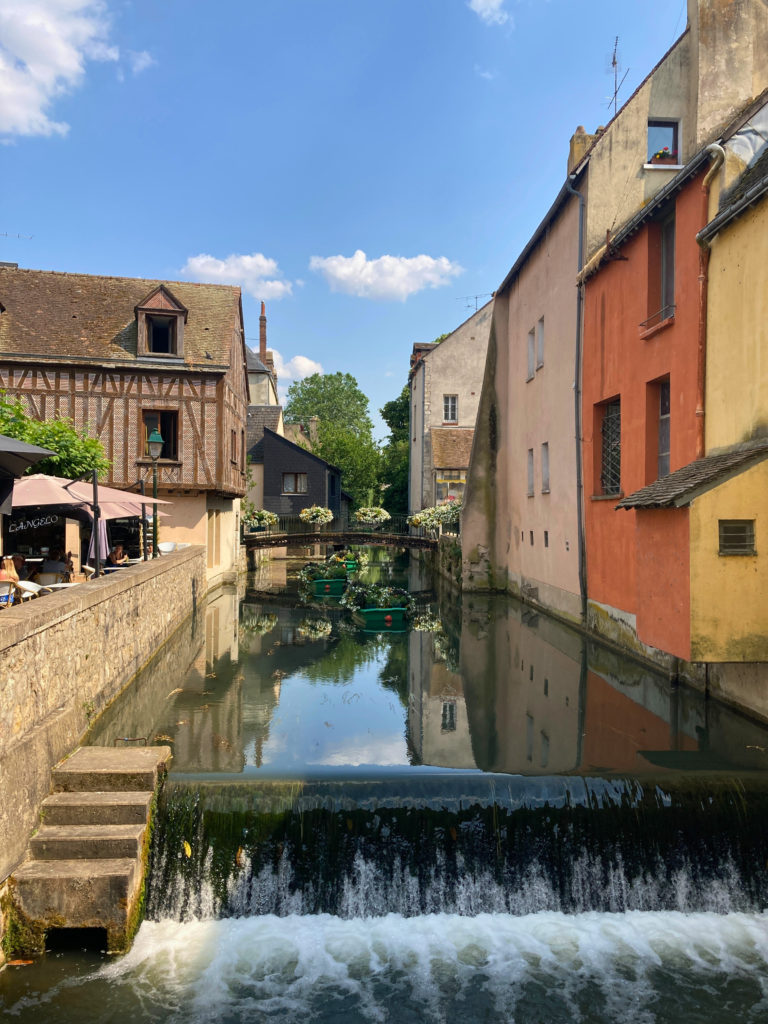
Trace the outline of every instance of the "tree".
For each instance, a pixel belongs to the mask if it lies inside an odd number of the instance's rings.
[[[0,395],[0,434],[51,450],[55,454],[28,468],[27,473],[39,473],[70,478],[78,478],[95,469],[101,475],[105,475],[110,466],[101,443],[76,427],[72,420],[62,417],[40,421],[29,416],[21,400]]]
[[[339,427],[345,427],[355,434],[371,435],[373,426],[368,412],[369,400],[360,389],[355,378],[351,374],[338,372],[333,374],[313,374],[301,381],[295,382],[289,387],[284,412],[285,422],[298,423],[308,427],[310,417],[317,416],[321,423],[333,423]]]
[[[383,505],[391,514],[404,515],[408,512],[409,431],[409,415],[410,393],[409,385],[405,384],[398,398],[386,403],[379,411],[390,429],[390,433],[381,453],[381,480],[383,487]]]
[[[356,506],[371,504],[378,488],[379,450],[373,438],[373,425],[368,412],[369,403],[354,377],[346,373],[337,372],[329,375],[314,374],[290,386],[284,412],[285,422],[302,424],[308,434],[309,420],[316,416],[319,420],[317,441],[312,443],[312,451],[342,471],[342,486],[351,496]]]

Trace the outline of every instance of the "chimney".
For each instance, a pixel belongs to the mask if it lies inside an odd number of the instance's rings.
[[[570,140],[569,154],[567,168],[567,173],[570,175],[581,162],[585,154],[596,138],[598,134],[592,135],[587,133],[583,125],[579,125]]]
[[[259,320],[259,357],[262,363],[266,366],[267,358],[267,348],[266,341],[267,337],[266,330],[266,323],[265,304],[262,300],[261,305],[261,314]]]

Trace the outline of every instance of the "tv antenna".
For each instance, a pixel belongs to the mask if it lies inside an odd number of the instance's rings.
[[[629,72],[629,68],[625,70],[619,82],[619,75],[622,70],[620,59],[618,52],[618,45],[619,37],[616,35],[611,60],[611,68],[614,78],[614,88],[613,95],[609,98],[608,105],[609,109],[613,104],[613,115],[615,116],[617,112],[617,106],[618,94]]]
[[[489,293],[484,293],[459,297],[457,297],[457,301],[465,301],[465,308],[470,309],[474,306],[474,310],[477,311],[479,307],[478,302],[480,298],[492,297],[493,292]]]
[[[30,240],[35,236],[29,235],[25,235],[13,233],[5,232],[0,232],[0,237],[6,238],[10,238],[22,240]]]

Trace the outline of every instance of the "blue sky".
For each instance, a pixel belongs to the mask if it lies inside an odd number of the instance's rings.
[[[411,345],[456,328],[491,291],[499,284],[564,181],[569,138],[579,123],[591,131],[609,119],[610,57],[618,34],[624,100],[685,28],[686,0],[203,0],[0,0],[0,258],[32,268],[138,277],[220,281],[243,286],[246,333],[257,347],[259,299],[267,301],[269,344],[281,356],[282,386],[316,369],[351,372],[371,401],[372,412],[397,395],[406,379]]]

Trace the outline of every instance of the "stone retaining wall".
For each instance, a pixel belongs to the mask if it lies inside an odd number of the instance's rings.
[[[39,806],[51,788],[50,768],[76,747],[91,720],[111,702],[191,612],[205,592],[205,548],[195,545],[164,557],[125,568],[94,581],[0,612],[0,880],[4,879],[23,857],[30,834],[37,825]]]

